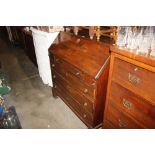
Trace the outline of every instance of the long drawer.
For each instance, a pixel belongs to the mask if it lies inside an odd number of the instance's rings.
[[[96,90],[94,86],[89,86],[84,83],[76,78],[71,72],[67,72],[65,68],[62,67],[62,68],[57,69],[59,68],[52,69],[53,79],[57,77],[55,77],[56,75],[54,74],[54,70],[55,70],[67,81],[69,82],[73,89],[74,89],[78,91],[90,100],[94,101],[96,96]]]
[[[117,58],[115,58],[113,71],[112,80],[117,82],[121,85],[129,89],[139,95],[145,98],[145,99],[149,99],[149,101],[155,103],[155,73],[152,72],[142,68],[130,63],[124,61]]]
[[[64,87],[66,91],[71,95],[69,96],[72,96],[81,106],[83,108],[87,111],[91,113],[95,112],[94,111],[94,106],[95,106],[93,102],[92,102],[83,95],[81,94],[70,86],[70,84],[68,84],[68,82],[55,71],[53,69],[53,75],[52,73],[53,81],[53,82],[58,84]]]
[[[77,101],[73,99],[70,95],[62,85],[55,83],[54,82],[54,86],[53,90],[54,88],[53,92],[54,90],[62,100],[74,111],[81,120],[89,126],[91,126],[89,127],[93,126],[93,116],[89,113],[83,108],[81,106]]]
[[[89,85],[89,87],[94,87],[96,83],[96,82],[92,77],[87,74],[82,72],[82,71],[70,64],[54,55],[51,55],[51,59],[50,57],[52,63],[51,64],[51,68],[55,68],[55,70],[56,70],[63,76],[68,78],[67,75],[68,74],[77,80],[79,80],[87,85]]]
[[[108,109],[106,116],[106,118],[105,119],[112,123],[115,127],[116,128],[133,129],[144,128],[144,127],[138,124],[132,119],[125,115],[124,113],[117,109],[112,106],[112,104],[109,104]]]
[[[152,104],[140,97],[136,95],[130,91],[124,88],[118,84],[114,82],[112,82],[110,91],[111,91],[109,99],[111,103],[113,103],[117,108],[123,110],[121,111],[125,111],[128,115],[130,115],[140,122],[145,126],[149,128],[155,128],[155,105]]]

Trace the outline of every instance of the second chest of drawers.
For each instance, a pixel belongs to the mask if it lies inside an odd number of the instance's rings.
[[[112,46],[112,51],[111,60],[109,80],[108,85],[108,89],[106,103],[106,108],[104,116],[104,128],[155,128],[155,63],[155,59],[139,55],[134,54],[134,53],[123,50],[113,47]]]

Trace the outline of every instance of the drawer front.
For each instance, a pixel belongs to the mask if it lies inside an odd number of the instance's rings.
[[[120,85],[113,82],[112,81],[111,87],[109,99],[117,108],[122,110],[123,111],[127,113],[143,124],[145,126],[148,128],[155,128],[155,105],[153,105],[147,101],[143,99],[142,98],[137,96],[131,92],[121,86]]]
[[[57,93],[59,97],[62,98],[63,101],[74,111],[81,120],[89,126],[92,127],[93,125],[93,116],[84,109],[81,106],[77,101],[75,101],[62,86],[57,84],[58,83],[54,83],[54,91],[56,91],[56,95]]]
[[[108,110],[106,114],[105,119],[106,119],[112,123],[115,127],[116,128],[133,129],[144,128],[138,124],[133,120],[127,116],[122,112],[121,113],[118,109],[114,108],[111,104],[108,104]]]
[[[63,79],[55,72],[52,73],[55,73],[51,76],[53,76],[53,79],[54,83],[57,83],[57,85],[63,86],[65,89],[70,95],[71,96],[80,104],[83,109],[84,107],[84,109],[92,114],[93,114],[94,105],[95,104],[86,98],[86,97],[79,93],[74,89]]]
[[[57,70],[56,69],[56,72],[53,68],[52,73],[52,75],[53,81],[57,79],[59,79],[61,81],[62,78],[69,84],[71,88],[77,91],[83,96],[84,96],[90,100],[90,101],[94,102],[96,94],[96,92],[95,88],[89,87],[80,81],[74,78],[73,79],[71,75],[70,77],[70,74],[67,75],[67,79],[62,76],[62,74],[59,74],[59,77],[57,73],[56,74]],[[61,75],[61,79],[60,77]]]
[[[54,61],[50,61],[54,63],[51,63],[51,68],[56,68],[54,69],[58,71],[56,72],[59,72],[62,76],[67,78],[69,81],[70,76],[73,79],[79,80],[87,85],[89,85],[89,87],[94,87],[96,83],[95,80],[88,75],[83,73],[82,71],[76,68],[72,65],[59,58],[56,56],[51,56],[54,57],[50,59]]]
[[[113,80],[117,82],[125,87],[130,89],[130,90],[135,92],[139,94],[141,96],[149,100],[150,101],[155,103],[155,73],[152,72],[144,69],[135,65],[132,64],[124,61],[117,58],[115,58],[114,63],[114,65],[112,79]]]

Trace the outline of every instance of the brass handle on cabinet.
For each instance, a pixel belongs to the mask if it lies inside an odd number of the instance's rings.
[[[86,118],[86,116],[88,115],[84,114],[83,117]]]
[[[128,73],[128,79],[131,83],[135,84],[139,84],[140,82],[140,78],[139,78],[134,75],[130,73]]]
[[[128,126],[123,122],[123,121],[119,119],[118,122],[119,127],[124,128]]]
[[[52,64],[52,67],[55,67],[55,64]]]
[[[57,63],[59,60],[59,58],[58,58],[55,59]]]
[[[85,101],[84,106],[87,106],[87,103]]]
[[[81,74],[79,73],[78,71],[76,74],[77,76]]]
[[[84,91],[84,93],[87,93],[88,91],[89,90],[85,88]]]
[[[131,110],[132,106],[132,103],[127,100],[128,99],[123,98],[123,105],[129,109],[127,110]]]
[[[66,71],[65,76],[68,77],[68,72],[67,73]]]
[[[56,77],[56,75],[53,75],[54,80]]]

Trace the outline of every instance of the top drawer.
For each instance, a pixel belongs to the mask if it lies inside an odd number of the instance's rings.
[[[137,66],[119,59],[115,57],[114,64],[112,79],[113,80],[121,85],[122,85],[127,88],[139,95],[152,102],[155,103],[155,73],[152,72]]]
[[[51,68],[53,68],[59,72],[64,78],[68,76],[67,75],[73,76],[71,77],[78,80],[80,80],[82,82],[83,82],[88,85],[94,87],[95,85],[95,80],[88,75],[84,74],[83,72],[72,65],[68,63],[54,55],[49,56],[52,58],[50,58],[51,60]]]

